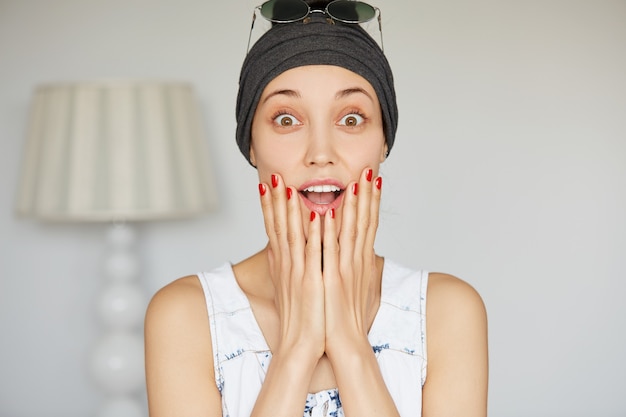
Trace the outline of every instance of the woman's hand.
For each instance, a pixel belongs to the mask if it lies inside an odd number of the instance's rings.
[[[335,356],[352,352],[350,347],[361,349],[371,349],[367,337],[372,313],[375,309],[376,295],[376,286],[379,282],[379,277],[374,250],[374,243],[377,230],[382,178],[373,179],[373,170],[368,168],[363,171],[358,182],[352,183],[345,192],[342,210],[342,219],[339,231],[332,212],[326,216],[323,241],[325,306],[326,352],[332,363]]]
[[[270,275],[274,286],[275,300],[279,323],[278,341],[272,348],[272,359],[250,417],[301,415],[305,403],[311,380],[318,362],[324,352],[325,329],[324,324],[324,290],[321,271],[320,221],[310,221],[308,225],[302,225],[300,206],[295,190],[285,186],[282,178],[274,173],[269,184],[261,183],[259,189],[266,231],[269,241],[267,252]],[[304,227],[308,227],[309,241],[305,240]]]
[[[367,333],[375,307],[380,271],[376,264],[374,242],[377,229],[382,180],[378,177],[373,181],[373,171],[366,168],[357,182],[350,184],[345,192],[339,227],[333,210],[329,210],[324,217],[324,232],[322,237],[320,216],[314,212],[308,225],[302,225],[300,206],[293,189],[285,188],[279,175],[272,175],[272,188],[262,183],[260,189],[266,228],[270,241],[268,251],[270,270],[275,287],[281,326],[280,352],[287,348],[287,355],[274,356],[252,416],[263,415],[275,403],[272,399],[279,396],[290,416],[299,413],[298,402],[305,396],[312,373],[308,373],[307,357],[293,356],[293,352],[314,352],[318,360],[325,352],[332,366],[346,416],[398,416],[397,410],[384,382],[375,356],[367,338]],[[304,227],[308,228],[307,239],[304,234]]]
[[[310,223],[303,226],[297,190],[285,186],[282,178],[274,173],[271,178],[271,184],[260,184],[259,188],[266,231],[269,238],[268,256],[270,271],[275,289],[276,302],[280,323],[280,339],[276,351],[281,352],[297,352],[317,361],[323,354],[325,346],[324,305],[324,290],[321,267],[322,259],[320,220],[313,212]],[[304,227],[308,227],[308,241],[305,237]]]
[[[339,232],[332,216],[326,216],[323,243],[324,269],[323,274],[325,293],[326,337],[326,353],[332,366],[340,393],[345,415],[366,417],[383,415],[389,417],[400,416],[384,381],[376,358],[367,337],[370,324],[375,312],[381,273],[374,251],[374,243],[377,230],[382,181],[380,177],[373,179],[373,170],[365,169],[357,182],[350,185],[344,197],[341,225]]]

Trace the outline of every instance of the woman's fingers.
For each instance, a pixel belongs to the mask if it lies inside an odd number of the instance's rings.
[[[365,251],[369,251],[370,247],[366,246],[366,238],[369,232],[371,221],[372,190],[373,170],[368,167],[361,175],[359,182],[359,189],[357,195],[357,233],[355,241],[355,259],[361,259]],[[371,247],[373,249],[373,243]]]
[[[321,278],[323,257],[322,252],[321,229],[321,217],[317,213],[312,211],[310,214],[310,221],[308,227],[308,237],[306,243],[305,255],[306,269],[305,278],[309,279],[312,278],[317,279]]]
[[[280,254],[279,246],[274,228],[274,210],[269,185],[261,182],[258,187],[265,229],[269,240],[269,248],[272,250],[267,253],[271,257],[270,264],[270,268],[280,264],[279,259],[276,259]]]
[[[375,236],[375,230],[371,231],[372,221],[372,207],[374,203],[378,205],[378,201],[372,201],[373,187],[373,170],[368,168],[362,172],[358,182],[350,184],[344,198],[344,204],[342,214],[341,232],[339,238],[339,242],[341,250],[340,263],[342,272],[354,269],[362,263],[363,257],[366,252],[373,251],[373,243],[371,236]],[[376,217],[375,222],[377,222],[377,208],[374,214]]]
[[[338,238],[340,251],[339,266],[341,273],[346,273],[351,270],[354,256],[355,243],[358,235],[357,218],[357,209],[359,186],[359,182],[354,182],[349,184],[344,194],[342,212],[341,229]]]
[[[349,258],[351,262],[360,259],[365,251],[373,247],[373,243],[368,237],[371,233],[372,220],[376,229],[378,208],[374,214],[376,219],[372,219],[372,213],[373,205],[377,205],[379,201],[378,197],[372,202],[372,197],[374,185],[373,176],[373,170],[368,168],[363,171],[358,181],[350,184],[346,192],[342,214],[341,234],[339,239],[342,255],[342,259],[346,264]],[[373,233],[375,237],[375,229]]]
[[[301,299],[297,301],[303,312],[303,329],[306,344],[319,358],[324,353],[325,349],[326,328],[325,325],[325,311],[324,286],[322,278],[322,267],[323,257],[322,253],[321,228],[322,228],[321,217],[315,212],[310,213],[308,228],[308,236],[305,246],[305,260],[306,266],[302,283]]]
[[[294,189],[285,186],[283,180],[279,175],[275,174],[271,176],[269,184],[265,183],[259,184],[259,190],[266,231],[269,241],[269,248],[268,253],[271,275],[280,300],[288,303],[293,291],[293,281],[301,279],[304,271],[304,235],[300,215],[300,209],[296,199],[292,198],[294,194]]]
[[[277,310],[280,322],[280,336],[276,350],[291,349],[297,347],[319,357],[323,354],[325,337],[324,316],[324,289],[322,279],[321,264],[322,260],[321,225],[319,216],[314,213],[310,221],[303,224],[300,202],[295,188],[286,186],[281,176],[273,174],[268,184],[262,183],[259,188],[266,230],[270,241],[267,251],[269,261],[271,278],[275,287]],[[308,240],[305,237],[305,226],[309,234]]]
[[[379,215],[382,186],[382,177],[378,177],[373,180],[371,191],[369,210],[369,220],[364,242],[363,262],[363,273],[366,278],[362,283],[362,290],[365,297],[360,298],[365,302],[361,306],[361,310],[365,317],[368,308],[371,304],[376,290],[375,286],[377,282],[375,278],[377,273],[376,266],[376,259],[374,249],[375,240],[379,222]]]
[[[285,232],[285,238],[289,249],[291,266],[291,273],[293,276],[300,277],[304,275],[305,262],[304,257],[305,245],[304,226],[302,222],[300,207],[297,195],[297,191],[290,187],[288,187],[285,194],[287,198],[287,228]]]
[[[342,293],[345,299],[335,301],[345,306],[349,305],[353,313],[348,316],[356,317],[355,325],[361,330],[365,328],[366,319],[375,291],[376,275],[374,245],[378,224],[379,209],[382,181],[379,177],[374,177],[372,169],[368,168],[363,170],[357,182],[350,184],[345,194],[342,212],[342,219],[339,236],[333,239],[338,242],[338,256],[336,256],[340,278],[338,282],[333,282],[342,286]],[[326,239],[325,229],[324,245],[331,244],[331,235]],[[325,256],[332,256],[332,246],[329,246],[329,254],[324,250]],[[347,321],[344,325],[351,326]],[[325,270],[325,281],[327,275]]]
[[[325,271],[325,277],[328,276],[332,279],[338,274],[339,266],[339,245],[338,240],[336,218],[335,220],[336,214],[335,209],[331,209],[326,214],[324,218],[323,251],[323,271]]]
[[[373,181],[371,189],[371,194],[369,210],[369,220],[367,228],[367,233],[365,238],[364,247],[373,248],[379,223],[379,218],[380,206],[382,191],[382,177],[376,177]]]
[[[274,219],[273,212],[273,208],[271,199],[268,194],[269,188],[267,184],[263,183],[259,183],[258,186],[262,211],[266,233],[270,239],[270,244],[273,237],[274,237],[273,228]]]
[[[287,193],[281,177],[276,174],[272,174],[271,179],[271,188],[270,190],[273,222],[272,223],[272,233],[274,234],[277,244],[277,248],[281,253],[281,267],[284,270],[289,268],[290,257],[289,246],[287,239],[288,228],[287,213]]]

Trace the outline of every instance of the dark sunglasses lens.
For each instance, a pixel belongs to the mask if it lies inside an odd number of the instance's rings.
[[[328,14],[332,17],[343,22],[354,23],[364,23],[374,18],[376,14],[376,9],[370,5],[364,2],[348,0],[337,0],[330,3],[327,8]]]
[[[309,10],[308,6],[304,1],[294,0],[269,0],[262,5],[260,11],[263,17],[274,22],[290,22],[300,20],[307,16]]]

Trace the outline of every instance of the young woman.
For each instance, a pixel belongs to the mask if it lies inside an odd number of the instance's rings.
[[[392,149],[398,120],[391,70],[378,44],[343,13],[330,7],[315,10],[295,22],[275,24],[250,50],[242,68],[237,106],[237,142],[244,156],[257,169],[260,183],[258,189],[269,242],[264,249],[236,265],[227,264],[208,273],[182,278],[159,290],[149,305],[145,323],[146,367],[149,407],[151,417],[174,416],[238,417],[249,416],[379,416],[469,417],[486,415],[487,381],[487,336],[485,311],[479,295],[465,282],[449,275],[411,270],[375,254],[374,248],[382,186],[379,167]],[[341,0],[338,5],[372,8],[364,3]],[[262,7],[274,6],[273,14],[283,5],[273,0]]]

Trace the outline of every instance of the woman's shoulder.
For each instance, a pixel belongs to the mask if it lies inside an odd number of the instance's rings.
[[[155,301],[159,303],[163,302],[168,303],[179,301],[188,297],[192,297],[202,295],[202,288],[197,275],[189,275],[177,279],[164,286],[155,293],[151,302]]]
[[[432,360],[435,356],[434,351],[450,351],[449,346],[466,346],[471,345],[482,346],[486,343],[487,327],[487,316],[485,306],[479,293],[467,282],[450,274],[440,273],[430,273],[428,282],[426,310],[430,356]]]
[[[160,289],[155,293],[150,302],[148,308],[149,314],[155,311],[165,310],[171,314],[192,314],[197,313],[197,310],[204,310],[203,313],[206,313],[206,305],[205,290],[203,284],[203,280],[206,284],[216,277],[222,278],[232,276],[232,270],[230,264],[226,263],[207,272],[203,272],[196,275],[190,275],[179,278],[171,282]]]
[[[200,281],[196,275],[190,275],[175,280],[158,290],[151,299],[148,306],[146,314],[146,324],[152,321],[162,326],[166,326],[170,323],[185,323],[190,325],[201,320],[206,324],[206,308],[203,290]]]
[[[480,295],[469,283],[455,276],[449,274],[437,272],[430,272],[428,278],[428,301],[431,306],[440,313],[445,313],[458,312],[462,310],[476,310],[476,312],[484,311],[484,304]]]
[[[213,370],[213,353],[210,329],[202,286],[197,276],[186,276],[169,283],[155,293],[150,302],[146,313],[145,326],[145,363],[147,388],[150,401],[150,415],[199,415],[199,409],[203,415],[217,415],[220,408],[220,397],[215,382]],[[179,402],[182,397],[185,401]]]
[[[430,273],[429,278],[426,307],[428,366],[428,374],[423,391],[423,414],[470,415],[486,415],[486,399],[488,372],[487,316],[483,300],[479,294],[470,284],[452,275],[441,273]],[[449,398],[454,398],[455,402],[450,402]]]
[[[472,311],[477,314],[484,313],[484,305],[480,294],[467,282],[453,275],[439,272],[430,272],[422,269],[418,270],[385,258],[384,268],[387,279],[383,285],[394,286],[403,283],[402,289],[407,291],[409,297],[416,293],[410,288],[421,287],[422,296],[426,295],[429,315],[434,314],[439,316],[451,314],[455,315],[464,310]],[[416,276],[421,278],[416,280]]]

